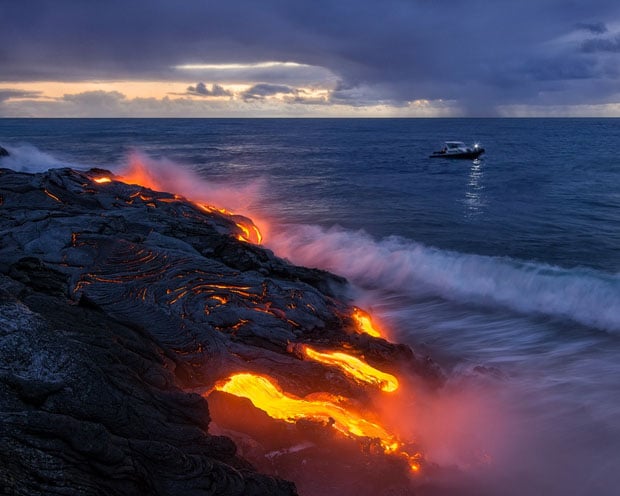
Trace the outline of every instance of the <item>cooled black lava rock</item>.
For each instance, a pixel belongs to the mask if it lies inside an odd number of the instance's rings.
[[[4,148],[1,145],[0,148],[0,157],[8,156],[10,155],[8,151]]]
[[[29,495],[66,494],[242,495],[296,494],[294,484],[261,474],[236,455],[236,446],[226,437],[209,435],[209,408],[201,393],[210,389],[216,381],[241,370],[277,376],[281,385],[302,395],[320,388],[364,401],[366,392],[336,370],[301,359],[290,351],[290,342],[346,348],[388,371],[408,371],[434,383],[442,378],[437,368],[405,347],[355,333],[349,305],[342,297],[347,281],[326,272],[292,266],[265,249],[238,240],[244,218],[206,211],[180,197],[114,181],[99,184],[93,180],[110,173],[96,169],[85,173],[63,168],[33,175],[0,168],[0,413],[0,485],[9,494]]]

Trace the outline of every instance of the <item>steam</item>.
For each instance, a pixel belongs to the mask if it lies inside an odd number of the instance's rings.
[[[415,296],[438,296],[449,300],[479,305],[498,306],[525,313],[535,313],[571,319],[577,322],[607,331],[620,331],[620,274],[607,274],[584,268],[565,269],[548,265],[515,260],[503,257],[491,257],[444,251],[401,238],[391,237],[377,242],[363,232],[351,232],[337,228],[325,229],[314,226],[295,226],[273,233],[267,243],[279,255],[290,259],[293,263],[330,270],[346,277],[356,285],[364,289],[376,289]]]
[[[264,186],[264,181],[259,180],[233,185],[209,181],[191,169],[166,159],[156,159],[138,151],[133,151],[124,162],[119,164],[112,164],[107,167],[110,171],[126,180],[157,190],[181,195],[193,201],[205,203],[243,215],[249,215],[249,207],[254,200],[259,197]],[[60,159],[29,144],[3,147],[11,154],[0,159],[0,166],[20,172],[37,173],[51,169],[68,167],[79,170],[89,169],[91,166]]]
[[[540,375],[528,380],[522,377],[503,383],[452,375],[446,387],[435,393],[422,392],[422,388],[413,388],[415,395],[384,402],[385,414],[403,439],[414,439],[422,445],[429,460],[443,467],[454,467],[461,476],[444,473],[434,479],[443,486],[419,494],[565,494],[602,494],[617,485],[612,464],[617,457],[617,443],[610,441],[617,431],[618,411],[611,408],[605,397],[615,385],[617,367],[597,356],[582,369],[571,369],[568,364],[550,371],[549,356],[533,358],[545,363],[528,371]],[[277,254],[299,264],[326,269],[345,276],[359,288],[416,297],[434,296],[448,300],[565,318],[600,329],[620,332],[620,274],[607,274],[584,268],[567,269],[506,258],[481,256],[440,250],[394,236],[378,241],[362,232],[287,225],[273,227],[266,244]],[[262,192],[264,183],[259,181],[239,186],[208,181],[195,172],[164,159],[158,160],[134,152],[125,163],[109,167],[114,173],[148,186],[256,218],[250,209]],[[55,167],[77,167],[27,145],[7,147],[12,156],[0,159],[0,166],[20,171],[38,172]],[[597,446],[596,468],[585,479],[576,447]],[[600,394],[587,410],[581,403],[583,390]],[[563,389],[553,395],[554,381]],[[606,376],[612,385],[600,386]],[[574,371],[570,379],[574,384],[563,382]]]
[[[405,239],[392,237],[377,241],[363,232],[352,232],[337,228],[325,229],[315,226],[281,226],[276,230],[251,210],[263,192],[266,182],[261,180],[236,184],[208,181],[193,170],[166,159],[156,159],[135,151],[122,163],[109,167],[115,174],[154,189],[180,194],[194,201],[202,202],[250,217],[265,235],[268,228],[267,244],[276,254],[297,264],[325,269],[343,275],[359,288],[372,289],[415,296],[437,296],[450,301],[500,307],[528,314],[533,313],[571,319],[582,324],[613,332],[620,332],[620,274],[608,274],[585,268],[568,269],[505,258],[464,254],[436,249]],[[2,158],[1,166],[24,172],[38,172],[57,167],[85,168],[56,158],[30,145],[6,147],[12,156]]]
[[[263,185],[263,181],[254,181],[246,184],[232,185],[208,181],[197,173],[188,168],[182,167],[166,159],[155,159],[139,152],[133,152],[129,157],[127,163],[115,168],[114,172],[128,182],[134,181],[139,184],[158,190],[179,194],[193,201],[205,203],[240,214],[249,215],[248,209],[253,200],[259,196]]]

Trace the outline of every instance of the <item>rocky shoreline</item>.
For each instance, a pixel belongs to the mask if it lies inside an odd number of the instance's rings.
[[[198,205],[181,197],[117,181],[109,171],[56,169],[34,175],[0,168],[0,407],[3,427],[0,434],[0,494],[22,495],[83,494],[232,495],[297,494],[294,484],[273,475],[263,475],[241,456],[231,438],[211,433],[209,402],[204,396],[216,382],[239,370],[276,377],[281,387],[301,397],[324,389],[362,404],[371,400],[369,391],[331,367],[301,359],[294,346],[308,343],[320,348],[344,349],[391,373],[416,377],[431,387],[442,382],[441,373],[430,359],[418,356],[410,349],[357,331],[344,279],[323,271],[294,266],[261,247],[243,240],[251,220]],[[214,407],[225,412],[228,405],[216,393],[213,397]],[[367,450],[360,461],[387,458]],[[290,448],[287,463],[302,462]],[[353,475],[364,484],[362,465]],[[294,429],[317,430],[302,423]],[[406,477],[396,483],[407,487]]]

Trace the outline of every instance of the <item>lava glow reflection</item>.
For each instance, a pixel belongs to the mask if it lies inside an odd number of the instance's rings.
[[[359,382],[369,384],[378,387],[385,392],[394,392],[399,386],[398,380],[395,376],[381,371],[371,366],[360,359],[342,352],[320,352],[307,346],[303,346],[302,351],[305,357],[324,364],[338,367],[344,372]]]
[[[270,417],[292,423],[302,419],[312,420],[330,425],[348,437],[357,437],[377,439],[386,454],[394,454],[406,458],[410,468],[416,473],[419,469],[419,461],[421,457],[418,453],[411,455],[401,450],[402,445],[395,436],[391,435],[381,426],[364,418],[354,411],[346,408],[344,398],[325,393],[318,395],[311,399],[304,399],[285,392],[276,385],[270,378],[250,373],[238,373],[217,384],[214,389],[239,397],[249,399],[254,406],[266,412]]]

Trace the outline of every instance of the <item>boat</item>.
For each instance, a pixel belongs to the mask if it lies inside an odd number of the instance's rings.
[[[471,146],[464,145],[465,143],[458,141],[446,141],[444,146],[440,151],[436,151],[431,154],[429,158],[440,158],[463,159],[476,159],[486,151],[477,143]]]

